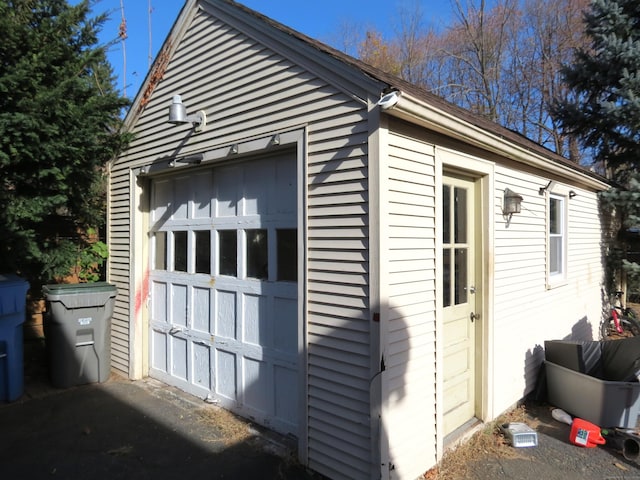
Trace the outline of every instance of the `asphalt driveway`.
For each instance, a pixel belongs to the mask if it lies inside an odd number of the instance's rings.
[[[114,375],[105,383],[79,386],[66,389],[54,389],[48,382],[40,361],[42,353],[32,345],[25,345],[25,394],[16,402],[0,405],[0,477],[8,480],[57,478],[73,480],[162,479],[316,479],[290,456],[290,440],[265,431],[215,406],[152,379],[133,382]]]
[[[503,446],[493,451],[491,455],[479,456],[467,464],[467,468],[463,478],[476,480],[503,479],[534,480],[640,480],[640,465],[636,462],[625,459],[621,451],[621,445],[595,448],[582,448],[574,445],[569,441],[571,426],[554,420],[551,414],[552,406],[532,403],[526,407],[525,423],[536,430],[538,438],[538,447],[514,448],[510,446]]]
[[[53,388],[47,380],[42,344],[25,344],[25,395],[15,403],[0,404],[0,478],[15,480],[23,479],[116,480],[120,479],[155,480],[183,478],[191,480],[218,479],[291,479],[310,480],[319,478],[298,464],[291,454],[294,443],[289,439],[264,430],[217,407],[152,379],[133,382],[114,375],[107,382],[62,389]],[[640,464],[626,459],[616,447],[581,448],[569,443],[570,426],[552,419],[550,406],[543,403],[532,403],[522,410],[522,420],[537,431],[538,447],[513,448],[489,426],[484,426],[478,434],[447,457],[438,475],[432,472],[426,479],[521,480],[640,480]]]

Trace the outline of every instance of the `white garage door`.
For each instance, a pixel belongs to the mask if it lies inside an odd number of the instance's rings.
[[[150,340],[150,372],[152,376],[199,396],[212,398],[221,405],[284,433],[298,434],[298,360],[296,178],[295,156],[291,154],[187,173],[154,180],[152,186],[150,288],[151,297]]]

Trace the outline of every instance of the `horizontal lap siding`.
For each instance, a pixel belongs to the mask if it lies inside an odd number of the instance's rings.
[[[322,129],[310,128],[308,176],[308,296],[309,467],[332,478],[370,478],[370,425],[369,417],[370,337],[368,291],[369,287],[368,228],[367,127],[362,110],[357,124],[353,115],[337,117],[320,125]]]
[[[495,216],[495,313],[494,318],[495,344],[502,346],[495,350],[496,379],[495,400],[496,413],[500,413],[535,388],[539,366],[544,357],[543,348],[545,340],[566,338],[597,339],[600,314],[601,283],[603,278],[597,193],[559,184],[550,188],[564,188],[564,194],[571,188],[579,194],[573,199],[566,198],[568,213],[567,278],[564,284],[548,289],[546,278],[546,243],[547,239],[546,208],[547,196],[538,192],[549,183],[549,179],[541,175],[530,174],[497,166],[493,209]],[[502,215],[503,193],[506,187],[523,196],[521,213],[513,215],[509,224]]]
[[[129,182],[128,169],[120,170],[117,161],[111,172],[110,183],[110,195],[108,211],[109,219],[108,241],[109,249],[108,270],[110,283],[116,285],[118,291],[111,320],[111,367],[125,376],[129,376],[129,326],[130,290],[129,286],[130,264],[130,253],[129,242],[130,238],[129,201]]]
[[[245,139],[306,126],[308,132],[307,155],[307,280],[308,406],[308,461],[311,468],[332,478],[369,478],[371,469],[369,402],[370,331],[368,294],[369,270],[367,151],[368,133],[366,102],[354,99],[201,10],[197,14],[135,128],[136,137],[127,153],[114,166],[111,179],[110,242],[111,253],[110,276],[122,289],[128,289],[130,271],[129,178],[129,169],[172,155],[203,151]],[[171,95],[181,93],[189,115],[200,109],[207,111],[208,125],[204,133],[188,136],[188,128],[167,125],[166,118]],[[126,296],[120,295],[114,317],[114,345],[120,368],[127,373],[128,317],[131,313]]]
[[[130,232],[130,204],[129,171],[128,167],[122,168],[117,161],[111,170],[110,177],[109,208],[108,206],[109,222],[108,240],[109,250],[109,281],[117,287],[117,295],[111,322],[111,367],[125,376],[129,376],[129,300],[130,296],[129,279],[130,270],[129,266],[131,261],[129,244]]]
[[[391,134],[384,196],[388,213],[381,221],[384,225],[384,244],[382,256],[387,274],[385,286],[388,315],[385,348],[385,382],[387,389],[383,394],[386,407],[383,411],[383,423],[389,442],[390,464],[394,465],[393,478],[416,478],[436,461],[435,420],[436,411],[435,374],[435,292],[436,284],[435,263],[435,172],[434,149],[432,145],[397,134]]]

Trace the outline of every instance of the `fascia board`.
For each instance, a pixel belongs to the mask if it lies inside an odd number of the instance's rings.
[[[610,186],[604,181],[593,177],[584,172],[569,167],[503,138],[496,134],[483,129],[423,101],[405,92],[401,92],[397,103],[385,112],[391,115],[424,126],[432,130],[463,142],[493,153],[571,180],[594,190],[607,190]]]

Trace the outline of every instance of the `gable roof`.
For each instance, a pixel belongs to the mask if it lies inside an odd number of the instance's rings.
[[[293,42],[300,42],[301,47],[314,50],[328,61],[338,62],[369,79],[374,88],[382,87],[379,92],[371,92],[380,96],[390,91],[398,91],[402,100],[394,107],[385,112],[483,149],[563,176],[568,176],[597,190],[608,189],[609,183],[604,177],[582,166],[577,164],[518,133],[451,103],[436,95],[396,76],[387,73],[278,22],[233,0],[187,0],[182,9],[144,81],[125,119],[125,126],[129,127],[135,122],[162,76],[188,24],[200,5],[224,5],[232,7],[252,18],[260,24],[266,25],[274,32],[286,35]]]

